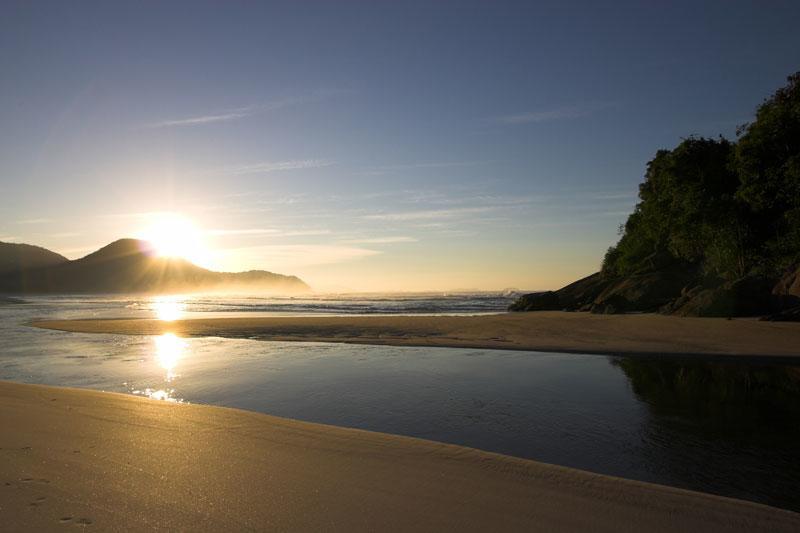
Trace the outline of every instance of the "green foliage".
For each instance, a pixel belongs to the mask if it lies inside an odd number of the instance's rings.
[[[690,137],[671,150],[660,150],[648,164],[644,183],[640,184],[639,203],[622,228],[620,241],[606,253],[602,272],[612,275],[625,275],[661,267],[680,262],[699,265],[709,274],[725,279],[737,279],[751,273],[772,274],[800,259],[800,73],[789,78],[789,83],[759,107],[755,122],[742,128],[738,142]]]
[[[758,108],[755,121],[740,129],[740,137],[736,146],[733,163],[742,183],[737,195],[751,207],[754,214],[752,224],[762,245],[760,254],[765,260],[765,267],[781,268],[800,260],[800,156],[800,72],[788,78],[789,84],[779,90]]]

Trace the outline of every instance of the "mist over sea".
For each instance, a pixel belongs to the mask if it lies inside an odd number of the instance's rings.
[[[490,292],[457,292],[320,294],[293,296],[218,294],[175,295],[158,297],[148,296],[93,295],[89,296],[47,296],[25,297],[27,304],[23,305],[25,313],[45,317],[75,318],[120,317],[157,318],[166,305],[177,315],[172,318],[189,318],[248,315],[252,313],[263,315],[336,315],[427,314],[436,315],[481,314],[505,312],[508,307],[520,293],[514,291]]]

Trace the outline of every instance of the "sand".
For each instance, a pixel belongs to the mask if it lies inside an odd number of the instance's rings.
[[[131,334],[160,334],[168,331],[183,336],[212,336],[289,341],[315,341],[394,345],[485,348],[605,354],[666,356],[705,355],[774,358],[785,361],[800,357],[800,323],[770,322],[747,319],[686,318],[651,314],[631,315],[597,315],[586,313],[537,312],[474,316],[349,316],[327,317],[258,317],[193,319],[170,322],[142,319],[40,321],[34,326],[76,332]]]
[[[110,393],[0,382],[0,531],[47,531],[78,525],[101,531],[125,530],[216,531],[271,530],[411,531],[475,530],[492,531],[800,531],[800,514],[747,502],[600,475],[460,447],[416,439],[293,421],[239,410],[207,406],[175,404]]]

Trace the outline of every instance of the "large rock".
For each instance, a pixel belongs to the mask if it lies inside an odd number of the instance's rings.
[[[780,311],[800,306],[800,266],[795,266],[787,271],[787,273],[776,283],[771,292],[773,310]]]
[[[557,291],[562,308],[573,311],[584,310],[588,310],[594,304],[595,300],[613,280],[602,275],[602,273],[598,272],[574,282],[562,288]]]
[[[769,281],[755,277],[747,277],[735,281],[724,283],[718,286],[709,288],[699,286],[684,292],[681,297],[664,308],[662,312],[679,316],[712,317],[757,316],[769,313],[771,308],[770,287]]]
[[[652,272],[637,274],[616,279],[607,284],[594,301],[590,311],[596,313],[655,312],[679,297],[685,287],[696,281],[696,273],[694,269],[676,268],[670,268]]]
[[[654,312],[680,296],[683,288],[694,280],[696,276],[695,269],[671,268],[621,277],[611,277],[596,273],[566,286],[554,292],[551,291],[526,295],[517,300],[509,309],[515,311],[559,310],[580,311],[591,311],[597,313]]]
[[[558,290],[526,295],[517,300],[509,309],[514,311],[564,310],[611,314],[635,312],[658,312],[683,316],[706,317],[762,316],[775,314],[775,320],[796,320],[797,313],[793,310],[800,306],[800,267],[792,269],[778,281],[752,276],[730,281],[706,277],[697,266],[675,264],[666,268],[619,277],[612,277],[597,273],[577,281]]]
[[[509,306],[509,311],[529,311],[562,310],[572,311],[587,310],[593,304],[595,299],[610,282],[599,273],[595,273],[570,284],[556,291],[549,291],[526,294],[522,296]]]
[[[761,318],[761,320],[772,321],[800,322],[800,306],[793,308],[769,315]]]
[[[552,291],[526,294],[520,297],[508,307],[508,311],[533,311],[556,310],[562,309],[559,298],[556,292]]]

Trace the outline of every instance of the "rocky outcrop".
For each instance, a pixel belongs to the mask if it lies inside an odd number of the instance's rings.
[[[543,292],[526,294],[520,297],[513,303],[509,307],[509,311],[535,311],[558,310],[562,310],[558,294],[553,291],[547,291]]]
[[[596,313],[655,312],[668,304],[681,294],[681,290],[696,277],[694,270],[664,269],[658,271],[642,273],[626,277],[617,277],[607,276],[597,273],[577,281],[558,290],[524,295],[508,309],[512,311],[563,310],[574,311],[590,311]]]
[[[800,322],[800,306],[793,308],[769,315],[761,318],[761,320],[781,322]]]
[[[771,292],[772,306],[777,309],[786,309],[800,306],[800,264],[788,270],[786,274],[776,283]]]
[[[681,316],[704,317],[767,316],[775,320],[797,320],[800,312],[800,267],[792,268],[779,280],[751,276],[731,281],[705,277],[698,268],[685,265],[674,265],[667,268],[620,277],[609,276],[597,273],[577,281],[558,290],[524,295],[508,309],[513,311],[564,310],[611,314],[637,312],[656,312]]]
[[[696,281],[697,275],[695,271],[676,268],[671,268],[624,277],[611,280],[608,284],[596,298],[589,309],[591,312],[610,314],[632,312],[656,312],[674,300],[686,286]]]
[[[772,321],[793,321],[800,322],[800,266],[795,266],[787,271],[787,273],[776,283],[771,292],[771,306],[774,312],[762,319]]]
[[[557,291],[563,309],[573,311],[588,310],[597,298],[609,284],[610,280],[605,277],[600,273],[595,273],[570,284]]]
[[[661,311],[666,314],[672,314],[680,316],[713,317],[756,316],[763,315],[771,312],[770,283],[766,280],[754,276],[724,283],[712,288],[697,286],[683,292],[679,298],[664,307]]]

